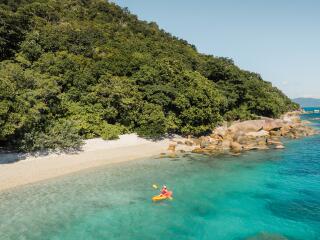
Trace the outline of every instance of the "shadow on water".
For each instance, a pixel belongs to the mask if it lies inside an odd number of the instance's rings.
[[[197,216],[206,219],[210,219],[215,214],[215,210],[213,206],[214,205],[208,204],[201,203],[201,204],[193,206],[191,210],[193,216]]]
[[[263,201],[270,201],[275,200],[275,198],[273,194],[271,193],[253,193],[250,195],[254,198],[259,199]]]
[[[279,184],[271,182],[269,182],[265,184],[266,187],[270,189],[278,189],[279,188]]]

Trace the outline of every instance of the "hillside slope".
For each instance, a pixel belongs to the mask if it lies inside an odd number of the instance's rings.
[[[0,144],[22,150],[34,150],[46,148],[67,148],[79,146],[82,138],[91,138],[100,136],[106,139],[116,138],[119,134],[134,131],[143,136],[160,136],[166,133],[193,134],[205,134],[224,119],[228,120],[253,118],[258,115],[274,117],[298,107],[280,91],[264,80],[257,74],[239,69],[230,59],[199,54],[194,46],[160,29],[156,23],[141,21],[127,10],[102,0],[3,0],[0,8]]]

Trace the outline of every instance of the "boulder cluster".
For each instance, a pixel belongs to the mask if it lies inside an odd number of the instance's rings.
[[[281,140],[283,137],[294,139],[313,135],[317,133],[312,127],[308,126],[306,121],[301,121],[298,112],[292,112],[286,114],[279,119],[263,118],[256,120],[251,120],[240,122],[226,123],[222,126],[220,126],[213,130],[211,135],[206,136],[202,136],[198,138],[190,137],[182,139],[173,139],[168,150],[172,152],[179,151],[183,152],[186,151],[190,151],[194,153],[207,154],[214,154],[224,152],[229,152],[234,154],[238,154],[244,151],[274,148],[275,149],[281,149],[285,148]]]

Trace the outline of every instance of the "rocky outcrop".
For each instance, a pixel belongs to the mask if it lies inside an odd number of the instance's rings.
[[[317,133],[314,129],[307,125],[307,122],[301,121],[297,112],[289,113],[283,116],[279,119],[263,118],[256,120],[252,120],[240,122],[233,122],[228,128],[228,124],[215,128],[209,136],[203,136],[199,138],[194,138],[190,137],[172,141],[174,142],[169,147],[170,152],[180,151],[186,152],[187,151],[200,154],[214,154],[222,152],[229,152],[233,154],[238,154],[244,151],[267,149],[271,148],[276,149],[283,149],[285,148],[281,141],[282,137],[295,139],[313,135]]]
[[[262,130],[265,123],[265,120],[248,120],[250,121],[238,122],[236,123],[231,125],[228,129],[228,131],[235,133],[240,131],[245,132],[256,132]]]

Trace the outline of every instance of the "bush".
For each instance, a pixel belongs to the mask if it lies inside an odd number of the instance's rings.
[[[50,125],[42,131],[36,131],[35,129],[25,134],[22,140],[19,145],[20,150],[25,151],[35,151],[51,149],[56,150],[79,150],[83,143],[83,142],[73,122],[63,119],[59,119]]]
[[[159,137],[165,134],[167,130],[167,128],[166,119],[162,109],[161,106],[153,104],[147,103],[144,107],[139,119],[139,126],[137,130],[138,135],[145,137]]]
[[[224,119],[227,121],[241,120],[242,121],[251,119],[255,119],[259,117],[258,116],[254,114],[253,114],[248,110],[247,106],[244,105],[234,109],[230,111],[229,111],[224,115]]]
[[[118,139],[120,134],[122,134],[126,132],[126,128],[120,125],[113,125],[106,123],[101,127],[101,129],[100,136],[105,140],[111,140]]]

